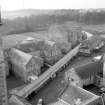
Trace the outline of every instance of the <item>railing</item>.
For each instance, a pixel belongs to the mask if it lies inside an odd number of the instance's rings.
[[[79,51],[79,49],[80,45],[77,46],[67,54],[53,66],[52,66],[44,73],[36,80],[34,80],[36,81],[26,86],[22,89],[21,90],[16,92],[15,94],[19,96],[26,97],[34,91],[35,91],[39,88],[45,83],[46,83],[46,81],[50,79],[56,72],[60,71],[62,67],[66,65],[74,56],[76,56]]]

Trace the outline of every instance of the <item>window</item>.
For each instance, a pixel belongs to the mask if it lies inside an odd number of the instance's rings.
[[[71,79],[72,83],[74,80],[72,77]]]

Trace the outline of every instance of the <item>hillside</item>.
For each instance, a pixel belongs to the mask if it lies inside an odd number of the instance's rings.
[[[71,26],[75,24],[83,26],[85,30],[92,32],[94,31],[96,35],[98,32],[98,34],[102,33],[103,35],[105,32],[104,28],[105,26],[105,10],[103,9],[97,9],[91,10],[93,9],[85,10],[74,10],[70,9],[50,10],[34,10],[30,9],[28,10],[12,11],[13,12],[6,11],[8,12],[2,12],[3,24],[2,28],[1,26],[0,29],[0,33],[4,35],[16,34],[18,33],[31,32],[42,31],[46,31],[51,25],[56,24],[68,24],[66,25]],[[95,28],[96,27],[98,28]]]
[[[32,15],[36,16],[42,14],[51,14],[55,11],[51,10],[37,10],[29,9],[25,9],[27,10],[23,10],[11,11],[2,11],[2,18],[5,19],[14,19],[19,17],[23,17]]]

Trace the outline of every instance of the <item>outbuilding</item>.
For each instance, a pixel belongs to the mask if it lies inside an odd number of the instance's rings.
[[[33,73],[35,76],[39,76],[41,73],[41,68],[43,65],[43,59],[39,57],[30,55],[30,54],[25,53],[17,49],[13,48],[11,48],[10,54],[10,58],[12,65],[13,66],[12,71],[15,75],[19,77],[25,82],[26,82],[28,77],[32,75],[33,77]]]

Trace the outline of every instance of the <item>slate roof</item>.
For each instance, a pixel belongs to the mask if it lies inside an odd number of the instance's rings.
[[[69,85],[68,87],[60,97],[59,100],[60,98],[62,102],[62,99],[64,101],[71,105],[74,105],[76,100],[79,99],[81,100],[81,105],[85,105],[86,102],[90,102],[88,101],[92,99],[92,98],[97,99],[95,98],[100,98],[98,96],[83,89],[82,88]]]
[[[14,57],[15,54],[16,56],[16,60],[18,57],[18,62],[19,62],[25,65],[30,61],[33,56],[35,58],[37,62],[43,61],[43,59],[41,57],[35,56],[32,55],[24,52],[20,50],[13,48],[11,48],[11,54],[12,52],[11,57]],[[13,53],[13,56],[12,55]],[[13,58],[13,59],[14,59],[15,58]]]
[[[90,77],[91,76],[103,71],[103,63],[100,61],[93,61],[91,58],[90,60],[86,60],[82,62],[81,61],[81,65],[80,63],[79,65],[74,67],[74,69],[78,76],[82,79],[86,79]]]
[[[13,48],[11,49],[11,53],[16,55],[18,57],[19,63],[20,61],[23,65],[23,62],[25,64],[29,63],[28,62],[32,57],[32,55],[25,53],[17,49]]]

